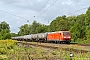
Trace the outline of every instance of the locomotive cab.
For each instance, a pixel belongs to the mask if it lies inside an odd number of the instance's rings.
[[[63,41],[67,43],[70,43],[71,42],[71,38],[70,33],[69,31],[63,31]]]

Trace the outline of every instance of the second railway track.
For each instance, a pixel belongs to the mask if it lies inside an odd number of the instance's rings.
[[[19,41],[18,43],[17,41],[18,45],[22,45],[26,47],[35,46],[36,47],[40,47],[52,49],[60,49],[58,48],[65,50],[65,51],[69,51],[72,52],[73,51],[77,53],[86,53],[90,51],[90,49],[88,49],[90,46],[90,45],[80,44],[73,44],[75,45],[71,44],[56,44],[44,43],[40,43],[36,42],[38,43],[28,42],[23,42]]]

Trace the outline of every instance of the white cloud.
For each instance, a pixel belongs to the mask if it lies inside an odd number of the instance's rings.
[[[38,0],[38,2],[41,2],[43,0]]]
[[[0,2],[1,5],[3,3],[1,2]]]
[[[18,25],[20,22],[21,21],[18,21]]]
[[[47,0],[11,0],[9,1],[9,0],[0,0],[0,10],[3,10],[10,13],[5,13],[6,12],[0,11],[0,21],[3,21],[3,20],[7,22],[10,24],[10,26],[13,26],[11,27],[11,31],[15,31],[16,32],[18,31],[18,27],[19,27],[24,24],[27,23],[27,20],[29,20],[30,25],[35,19],[37,22],[44,23],[44,24],[49,24],[52,20],[55,19],[55,17],[57,17],[59,14],[60,16],[64,14],[66,14],[67,15],[69,13],[77,10],[77,9],[80,9],[82,8],[90,5],[90,0],[87,0],[87,1],[86,0],[77,0],[77,1],[76,0],[57,0],[57,2],[51,6],[49,5],[52,4],[54,2],[54,0],[49,0],[49,2],[45,5],[46,2],[47,2]],[[69,15],[77,15],[82,13],[85,13],[86,9]],[[38,16],[39,14],[41,14],[43,11],[44,13],[42,15]],[[46,12],[45,9],[47,9],[49,7],[49,9]],[[43,5],[45,5],[45,6],[42,8]],[[42,8],[42,10],[40,11],[39,10]],[[14,16],[14,15],[17,15],[17,16]],[[17,16],[19,16],[18,18]],[[34,18],[33,16],[35,16]],[[14,28],[15,30],[13,30]],[[13,14],[15,14],[13,15]],[[49,21],[49,23],[48,22]],[[50,7],[49,6],[50,6]],[[44,11],[45,11],[45,12]],[[20,18],[21,17],[21,18]]]
[[[70,0],[66,2],[62,2],[63,5],[67,4],[65,5],[70,5],[74,3],[75,2],[73,2]]]

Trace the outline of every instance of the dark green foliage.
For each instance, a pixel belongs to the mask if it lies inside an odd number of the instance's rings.
[[[20,28],[20,32],[19,30],[18,35],[29,35],[30,33],[30,28],[31,26],[27,24],[22,25]]]
[[[15,37],[19,35],[15,33],[10,33],[11,35],[11,37]]]
[[[31,32],[29,33],[33,34],[37,33],[36,30],[39,25],[40,27],[40,24],[35,21],[32,23],[31,30]]]
[[[27,35],[31,34],[42,33],[50,31],[49,30],[48,26],[49,28],[49,26],[42,24],[38,23],[35,21],[31,24],[33,25],[25,24],[20,27],[20,32],[19,30],[18,35]]]
[[[0,23],[0,40],[3,39],[10,39],[11,37],[9,24],[8,24],[4,21]]]
[[[78,40],[76,39],[80,38],[80,28],[82,27],[79,27],[79,24],[75,24],[73,27],[72,26],[70,30],[72,38],[75,40]]]
[[[67,24],[69,31],[71,27],[74,26],[75,22],[76,24],[76,16],[69,16],[68,18],[67,16],[68,26]]]
[[[75,40],[79,39],[77,38],[84,39],[85,37],[85,33],[86,35],[85,30],[85,26],[86,28],[85,23],[85,14],[80,14],[82,15],[78,15],[75,20],[76,20],[73,25],[70,29],[71,34],[73,39]]]
[[[90,25],[90,6],[86,12],[86,19],[85,20],[86,26]]]
[[[8,24],[4,21],[0,23],[0,31],[4,29],[5,30],[6,29],[10,31],[9,28],[10,30],[9,24]]]
[[[86,27],[86,34],[87,40],[90,40],[90,6],[86,12],[86,17],[85,21]]]
[[[44,25],[40,25],[36,28],[36,32],[39,33],[43,33],[48,31],[48,26]]]
[[[66,25],[70,25],[68,23],[68,21],[65,15],[63,16],[59,16],[54,20],[50,23],[50,30],[52,31],[56,31],[65,30],[69,30],[68,26]]]
[[[90,30],[87,30],[86,34],[87,40],[90,40]]]

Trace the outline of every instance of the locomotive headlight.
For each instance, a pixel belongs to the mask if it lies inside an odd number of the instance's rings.
[[[67,38],[72,38],[70,36]]]
[[[64,38],[66,38],[65,36]]]

